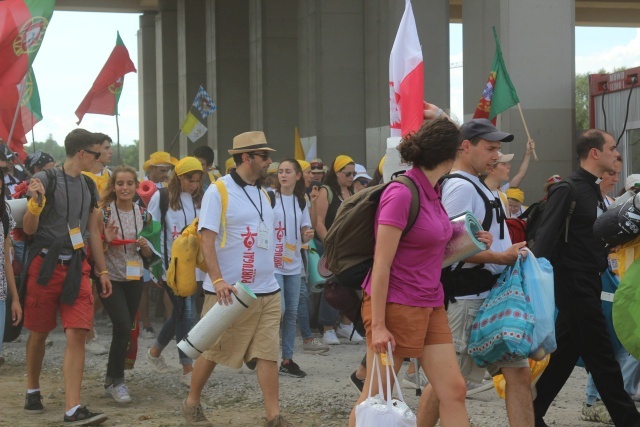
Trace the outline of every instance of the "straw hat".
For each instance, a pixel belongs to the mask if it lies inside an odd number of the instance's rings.
[[[174,157],[170,156],[170,154],[166,152],[155,152],[150,155],[149,160],[145,161],[143,165],[143,170],[147,171],[150,167],[155,166],[166,166],[175,167],[179,161]]]
[[[228,151],[230,155],[262,150],[275,152],[276,150],[268,147],[267,144],[266,138],[263,132],[259,131],[252,131],[243,133],[234,137],[233,142],[233,148]]]

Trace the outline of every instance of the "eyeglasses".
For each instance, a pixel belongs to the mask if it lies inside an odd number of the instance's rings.
[[[261,157],[264,162],[270,158],[270,154],[268,153],[261,153],[253,152],[255,153],[250,153],[250,157],[257,156]]]
[[[97,152],[87,149],[82,150],[88,153],[93,155],[95,160],[98,160],[100,158],[101,154],[100,152]]]
[[[351,171],[347,172],[342,171],[342,172],[345,176],[346,177],[348,178],[352,176],[355,176],[356,173]]]

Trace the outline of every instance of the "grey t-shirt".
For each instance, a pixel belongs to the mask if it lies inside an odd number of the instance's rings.
[[[87,184],[87,177],[80,175],[73,177],[63,173],[61,169],[56,168],[55,170],[57,180],[53,200],[46,199],[46,208],[40,216],[38,228],[34,238],[56,239],[62,237],[69,239],[69,228],[80,227],[86,247],[89,234],[87,228],[87,224],[90,213],[92,211],[90,190]],[[35,173],[34,178],[39,178],[46,190],[48,183],[46,171]],[[94,197],[96,202],[100,199],[94,184]],[[67,193],[69,200],[69,212],[67,224]],[[71,250],[63,250],[61,254],[70,254]]]

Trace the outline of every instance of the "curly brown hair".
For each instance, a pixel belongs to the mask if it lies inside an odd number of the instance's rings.
[[[403,161],[418,167],[423,167],[428,170],[432,170],[445,161],[454,160],[461,142],[461,135],[458,126],[446,118],[442,118],[425,123],[416,133],[410,134],[404,137],[398,147],[401,156]]]
[[[112,173],[107,186],[100,195],[100,199],[99,206],[101,208],[108,206],[117,199],[115,191],[115,184],[117,177],[118,173],[129,173],[133,175],[136,183],[136,188],[138,187],[139,181],[137,175],[137,171],[133,167],[125,165],[121,165],[116,168]]]

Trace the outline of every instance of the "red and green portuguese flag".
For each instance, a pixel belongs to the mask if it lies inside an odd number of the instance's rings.
[[[117,107],[124,80],[124,75],[130,72],[136,72],[136,68],[130,58],[129,53],[118,32],[115,47],[93,84],[91,88],[77,109],[75,113],[78,118],[78,125],[82,120],[84,115],[88,113],[108,115],[118,115]]]
[[[31,66],[44,39],[45,33],[52,16],[55,3],[55,0],[5,0],[0,3],[0,85],[17,85],[21,83]]]
[[[25,136],[42,118],[41,106],[38,88],[33,70],[31,68],[22,82],[18,85],[7,85],[2,87],[2,97],[0,97],[0,136],[4,141],[8,141],[11,149],[17,152],[22,159],[26,154],[23,149],[23,146],[27,141]],[[13,133],[9,142],[9,133],[15,116],[16,120]],[[19,102],[19,110],[16,117],[15,113]],[[19,97],[22,91],[22,98]]]
[[[518,104],[519,100],[515,89],[506,69],[502,55],[501,49],[495,28],[493,26],[493,30],[496,46],[496,50],[493,63],[489,77],[481,98],[474,114],[473,118],[487,118],[495,122],[495,117],[502,112]]]

